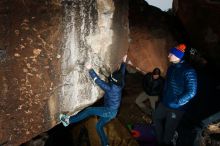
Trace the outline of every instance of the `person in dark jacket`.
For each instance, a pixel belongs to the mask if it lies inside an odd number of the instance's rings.
[[[124,86],[124,79],[126,64],[122,63],[119,70],[116,71],[111,74],[109,78],[109,82],[106,82],[100,79],[99,77],[93,69],[90,69],[90,64],[88,68],[90,76],[97,85],[105,92],[104,97],[104,105],[101,107],[89,107],[84,110],[73,116],[69,116],[64,114],[60,114],[60,119],[63,124],[65,127],[72,123],[75,123],[80,121],[88,117],[96,115],[100,117],[96,127],[97,132],[101,140],[102,146],[109,146],[108,138],[107,137],[105,133],[103,128],[109,121],[116,117],[118,110],[120,106],[122,90]],[[125,62],[126,58],[126,55],[123,60]]]
[[[181,44],[176,47],[171,49],[168,58],[171,63],[167,71],[167,73],[161,102],[159,104],[153,115],[153,119],[157,136],[157,140],[159,144],[164,145],[172,145],[171,141],[174,135],[176,129],[184,113],[184,106],[196,95],[197,89],[197,75],[194,69],[182,59],[186,48],[186,44]]]
[[[153,71],[146,74],[143,79],[143,86],[144,92],[141,93],[136,99],[136,103],[140,108],[143,111],[148,114],[151,114],[154,109],[155,111],[155,106],[157,101],[158,101],[159,96],[161,93],[163,88],[164,80],[162,76],[161,78],[161,72],[159,68],[155,68]],[[151,108],[145,104],[145,102],[148,98],[150,100]]]

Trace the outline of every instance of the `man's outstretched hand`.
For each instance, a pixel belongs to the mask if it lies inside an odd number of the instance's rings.
[[[97,77],[97,76],[95,72],[92,68],[92,65],[90,63],[86,63],[85,66],[88,71],[90,76],[93,80],[98,78]]]
[[[89,63],[86,63],[85,66],[87,70],[90,70],[92,67],[93,66]]]
[[[123,58],[123,62],[126,62],[127,60],[127,53]]]

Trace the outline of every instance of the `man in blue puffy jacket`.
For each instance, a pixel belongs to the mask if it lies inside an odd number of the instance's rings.
[[[160,145],[171,145],[171,141],[174,135],[176,129],[184,113],[184,106],[195,96],[197,89],[197,76],[195,70],[188,64],[184,62],[183,58],[186,47],[185,44],[181,44],[176,47],[171,49],[168,58],[171,63],[167,71],[167,73],[163,92],[162,99],[157,108],[153,116],[157,137],[157,140]]]
[[[89,73],[94,82],[105,92],[104,97],[104,106],[100,107],[89,107],[84,110],[73,116],[63,115],[65,114],[60,114],[60,119],[63,124],[65,127],[72,123],[75,123],[80,121],[88,117],[96,115],[100,117],[96,127],[97,132],[101,140],[102,146],[109,146],[108,138],[107,137],[103,129],[105,125],[106,124],[111,120],[116,117],[120,104],[121,100],[121,96],[122,90],[124,86],[124,79],[126,64],[122,63],[119,70],[116,71],[111,74],[109,78],[109,82],[104,82],[106,81],[101,80],[94,70],[87,66],[88,70],[89,68]],[[123,59],[124,62],[126,61],[126,55]]]

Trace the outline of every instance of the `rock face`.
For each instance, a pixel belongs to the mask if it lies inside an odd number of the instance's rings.
[[[122,56],[126,53],[128,46],[128,15],[127,1],[121,0],[116,2],[112,0],[78,0],[70,1],[50,0],[45,1],[43,0],[34,1],[24,0],[2,0],[0,3],[0,29],[0,81],[1,79],[0,92],[0,144],[4,143],[9,146],[18,145],[49,129],[58,123],[57,119],[60,112],[76,113],[94,102],[104,94],[97,86],[93,85],[88,75],[88,71],[84,68],[86,63],[90,63],[97,73],[104,79],[103,73],[106,77],[114,70],[121,61]]]
[[[67,4],[65,8],[65,16],[64,20],[66,23],[65,34],[64,38],[68,38],[64,41],[67,42],[64,47],[64,58],[62,65],[62,75],[63,85],[61,89],[61,94],[60,104],[63,111],[71,111],[75,112],[80,110],[85,107],[97,100],[97,95],[100,95],[98,86],[91,85],[90,77],[89,77],[88,72],[84,67],[84,63],[90,63],[95,70],[99,71],[104,73],[104,75],[108,76],[110,71],[113,71],[119,63],[119,60],[126,52],[128,45],[127,40],[128,42],[128,24],[126,15],[127,11],[126,3],[121,2],[116,5],[111,1],[101,0],[97,2],[93,0],[94,1],[82,1],[74,2],[70,5]],[[87,93],[93,91],[90,95]],[[121,9],[118,5],[123,6]],[[73,85],[72,83],[78,83]],[[87,12],[89,9],[89,13]]]
[[[220,21],[219,17],[220,11],[220,3],[219,1],[209,0],[197,0],[193,1],[187,0],[186,1],[174,0],[173,6],[176,14],[179,18],[183,24],[189,37],[192,47],[195,48],[200,51],[201,55],[209,59],[213,65],[214,64],[218,66],[216,67],[220,67],[220,63],[219,59],[220,57],[219,53],[220,33],[219,25]]]
[[[136,69],[140,70],[145,73],[151,71],[156,67],[160,68],[163,74],[167,73],[166,72],[168,61],[167,57],[169,48],[174,46],[175,42],[170,30],[171,26],[169,20],[169,15],[157,8],[149,5],[143,0],[135,1],[137,0],[130,0],[129,16],[130,34],[130,44],[128,54],[128,58],[130,59],[130,63],[135,67],[137,67]]]

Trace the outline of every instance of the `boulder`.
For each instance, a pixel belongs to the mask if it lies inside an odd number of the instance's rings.
[[[35,136],[50,129],[59,123],[58,118],[59,113],[64,112],[71,114],[75,114],[79,111],[92,104],[97,100],[102,97],[103,93],[98,86],[94,85],[90,79],[85,64],[90,63],[95,70],[100,76],[103,79],[116,69],[117,65],[121,63],[122,57],[126,54],[128,47],[128,5],[126,1],[121,0],[116,2],[112,0],[76,0],[72,1],[64,0],[46,0],[48,1],[40,0],[36,1],[22,0],[24,1],[16,0],[13,1],[3,0],[0,3],[0,19],[2,23],[0,25],[0,60],[0,98],[0,126],[1,130],[0,135],[0,144],[4,144],[9,146],[21,144]]]

